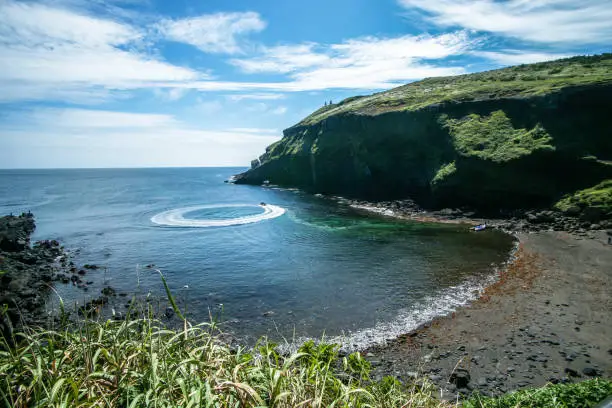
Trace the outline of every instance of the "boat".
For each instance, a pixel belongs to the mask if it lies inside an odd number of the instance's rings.
[[[481,224],[473,227],[472,230],[477,232],[480,231],[485,230],[487,226],[486,224]]]
[[[260,205],[261,206],[265,207],[266,205],[266,203],[265,202],[261,202]]]

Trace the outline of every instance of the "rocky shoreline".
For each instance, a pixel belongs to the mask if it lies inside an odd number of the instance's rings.
[[[580,236],[594,238],[593,232],[612,229],[612,219],[603,219],[596,214],[580,215],[572,215],[551,209],[516,210],[500,211],[495,214],[484,214],[468,209],[453,209],[449,208],[438,210],[425,210],[410,199],[378,202],[372,202],[356,200],[350,200],[340,197],[334,197],[338,202],[349,205],[354,208],[396,218],[416,221],[444,223],[463,223],[471,225],[485,224],[489,227],[502,230],[509,233],[552,231],[561,231],[571,233]]]
[[[55,319],[54,315],[48,316],[45,310],[48,296],[55,283],[70,284],[84,291],[88,291],[88,285],[93,283],[88,275],[98,268],[94,265],[85,264],[79,269],[71,259],[71,255],[57,240],[44,240],[31,243],[31,236],[36,227],[34,215],[28,212],[17,216],[11,215],[0,217],[0,334],[10,343],[15,328],[30,326],[45,326]]]

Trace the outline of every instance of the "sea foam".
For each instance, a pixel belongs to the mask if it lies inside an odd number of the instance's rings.
[[[241,225],[260,222],[282,216],[286,211],[284,208],[270,204],[257,206],[249,204],[216,204],[212,205],[204,205],[180,208],[170,210],[157,214],[151,218],[152,222],[159,225],[182,227],[221,227]],[[222,208],[232,208],[235,207],[258,207],[263,209],[263,213],[229,219],[195,219],[185,218],[186,214],[203,209]]]

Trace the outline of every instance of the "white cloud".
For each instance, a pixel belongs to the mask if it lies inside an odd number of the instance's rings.
[[[188,93],[189,89],[179,88],[174,88],[164,89],[154,88],[153,91],[154,95],[163,100],[170,101],[176,101],[181,99]]]
[[[23,3],[7,0],[0,2],[0,61],[0,85],[10,90],[0,100],[61,99],[65,97],[72,99],[86,98],[92,96],[109,97],[109,89],[134,89],[144,82],[175,82],[201,79],[206,77],[186,68],[182,68],[132,50],[143,38],[142,34],[129,25],[76,13],[72,11],[34,3]]]
[[[498,52],[488,51],[476,51],[471,54],[488,59],[498,64],[507,66],[534,63],[548,61],[570,57],[570,54],[563,54],[525,51],[517,50],[503,50]]]
[[[608,44],[612,39],[612,3],[608,0],[584,0],[580,1],[570,0],[507,0],[503,1],[489,0],[399,0],[400,4],[409,9],[418,9],[430,14],[431,21],[438,25],[448,27],[457,26],[475,30],[496,33],[529,41],[556,44]]]
[[[286,45],[271,47],[263,47],[260,57],[248,59],[234,59],[229,62],[240,68],[243,72],[250,73],[260,73],[264,72],[283,73],[289,73],[301,69],[315,66],[319,66],[330,63],[331,57],[324,54],[315,52],[314,49],[317,45],[313,43],[308,44]]]
[[[464,68],[453,66],[446,67],[433,65],[425,61],[445,58],[463,53],[475,44],[464,31],[436,36],[404,36],[396,38],[368,37],[325,46],[310,44],[287,45],[264,49],[262,55],[254,58],[232,59],[231,63],[248,73],[265,72],[288,74],[293,81],[283,84],[269,84],[269,89],[306,91],[333,88],[360,89],[382,89],[394,86],[401,82],[431,76],[443,76],[464,73]],[[257,87],[245,84],[246,89],[253,89]],[[205,87],[207,82],[200,82],[198,86]]]
[[[251,112],[262,113],[266,112],[270,109],[269,108],[268,104],[262,102],[258,103],[252,104],[247,107],[246,108],[247,111]]]
[[[272,93],[254,93],[250,94],[240,94],[226,95],[226,99],[237,102],[244,100],[277,100],[286,98],[284,94]]]
[[[186,124],[169,115],[74,109],[41,109],[13,112],[0,123],[0,161],[6,167],[36,168],[41,167],[128,167],[151,166],[241,166],[248,162],[272,143],[280,139],[281,135],[273,129],[240,128],[221,130],[200,129]]]
[[[288,109],[286,106],[281,106],[273,107],[268,104],[263,102],[255,103],[248,105],[245,109],[249,112],[264,114],[282,115],[286,113]]]
[[[224,108],[221,102],[217,100],[203,100],[202,98],[198,98],[197,103],[189,108],[190,110],[199,112],[199,113],[208,115],[213,114],[219,112]]]
[[[171,115],[161,114],[153,114],[131,113],[101,110],[95,110],[71,108],[72,109],[50,108],[40,108],[27,113],[29,122],[35,125],[39,125],[43,127],[48,126],[75,129],[90,129],[111,128],[120,129],[143,128],[157,128],[167,126],[175,126],[177,122]]]
[[[169,40],[190,44],[205,52],[233,54],[242,52],[241,38],[247,34],[261,31],[266,27],[266,23],[262,20],[259,14],[254,12],[219,13],[178,20],[164,20],[158,26],[159,31]]]
[[[276,135],[280,132],[276,129],[262,128],[231,128],[227,130],[228,132],[245,133],[255,134],[262,135]]]
[[[286,113],[288,109],[284,106],[279,106],[270,111],[273,114],[278,115],[282,115]]]

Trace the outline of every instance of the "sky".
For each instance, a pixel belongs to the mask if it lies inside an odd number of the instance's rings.
[[[454,75],[572,56],[612,51],[612,0],[149,0],[46,0],[30,1],[0,0],[0,168],[178,167],[197,166],[246,166],[282,135],[282,130],[291,126],[330,100],[337,102],[349,96],[370,94],[427,77]]]

